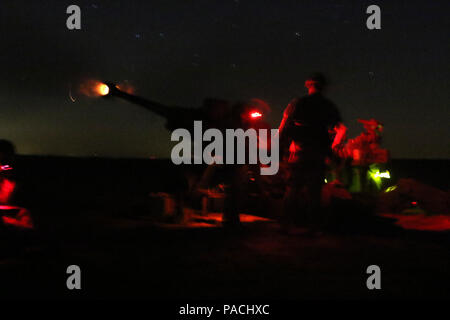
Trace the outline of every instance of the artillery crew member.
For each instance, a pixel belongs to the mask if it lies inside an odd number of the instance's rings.
[[[335,129],[341,121],[340,113],[334,104],[322,95],[326,85],[326,78],[321,74],[314,74],[306,80],[305,86],[308,90],[308,95],[301,98],[296,98],[291,101],[285,110],[279,129],[280,139],[280,152],[290,154],[286,156],[287,176],[287,184],[283,202],[283,225],[286,229],[292,222],[299,220],[314,229],[321,227],[324,222],[320,210],[321,191],[325,176],[325,161],[327,156],[331,154],[331,146],[339,143],[333,140]],[[300,206],[301,215],[296,215]]]

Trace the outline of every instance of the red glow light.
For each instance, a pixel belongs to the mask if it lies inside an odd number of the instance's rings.
[[[2,179],[4,180],[0,182],[0,204],[4,204],[8,203],[11,196],[16,186],[16,183],[12,181],[7,179]]]
[[[262,114],[261,113],[257,111],[254,111],[250,113],[250,117],[253,118],[253,119],[262,117]]]
[[[8,225],[28,229],[33,229],[33,224],[30,213],[27,209],[21,207],[6,205],[0,205],[0,218],[4,225]],[[8,213],[8,211],[18,211],[15,213]]]

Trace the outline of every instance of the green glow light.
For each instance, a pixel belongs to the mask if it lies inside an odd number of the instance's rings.
[[[389,192],[393,191],[397,189],[397,186],[393,185],[395,186],[392,186],[388,187],[385,191],[386,193]]]

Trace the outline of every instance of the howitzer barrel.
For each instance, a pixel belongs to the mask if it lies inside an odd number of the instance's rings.
[[[167,119],[169,118],[173,112],[172,108],[159,103],[142,97],[131,94],[121,90],[115,85],[110,83],[106,83],[109,89],[108,93],[104,97],[113,96],[120,98],[129,102],[140,106]]]
[[[141,97],[128,93],[120,89],[117,85],[110,83],[103,84],[109,88],[103,90],[106,94],[100,94],[107,98],[112,96],[117,97],[142,107],[166,119],[166,129],[173,130],[179,128],[191,128],[194,120],[202,120],[204,116],[201,110],[194,108],[167,106],[157,102]]]

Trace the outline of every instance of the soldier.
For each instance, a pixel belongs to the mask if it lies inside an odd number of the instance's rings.
[[[321,191],[325,176],[325,161],[327,156],[331,154],[332,146],[338,145],[341,141],[333,141],[333,134],[337,137],[343,135],[335,135],[336,129],[340,126],[341,118],[337,107],[329,100],[322,95],[327,83],[325,77],[321,74],[314,74],[305,81],[305,86],[308,90],[308,95],[301,98],[296,98],[291,101],[285,110],[279,129],[280,139],[280,153],[285,154],[287,150],[290,156],[286,159],[287,175],[287,184],[283,202],[283,210],[282,227],[286,230],[293,221],[302,222],[314,229],[319,229],[323,224],[323,217],[320,210]],[[302,202],[303,214],[297,217],[293,216],[298,210],[299,201]]]
[[[252,165],[236,164],[230,165],[226,164],[223,176],[226,185],[225,190],[226,198],[223,216],[223,226],[231,228],[240,227],[239,211],[248,193],[248,172],[255,171],[260,165]],[[264,101],[259,99],[251,99],[251,100],[235,104],[232,108],[231,115],[231,120],[229,128],[240,128],[244,130],[252,128],[256,130],[261,129],[269,129],[270,125],[263,119],[262,114],[269,112],[270,108],[268,104]],[[258,139],[258,148],[268,148],[270,141],[266,141],[264,146]]]
[[[10,203],[11,197],[14,191],[15,187],[15,183],[12,174],[13,169],[12,164],[15,154],[15,148],[13,144],[8,140],[0,139],[0,205],[5,205]]]
[[[12,199],[16,190],[16,182],[12,174],[13,168],[12,163],[15,156],[15,147],[11,141],[0,139],[0,228],[2,224],[25,229],[33,229],[33,223],[29,211],[25,208],[13,205],[10,205],[15,202]]]
[[[239,213],[242,209],[248,194],[248,187],[249,174],[258,171],[257,177],[259,174],[259,165],[238,164],[235,158],[235,164],[212,165],[207,168],[201,180],[203,186],[210,183],[213,178],[219,181],[223,187],[225,195],[224,210],[222,220],[222,225],[232,229],[241,227]],[[224,131],[227,129],[236,129],[240,128],[246,130],[251,128],[256,130],[261,129],[270,129],[269,125],[265,120],[263,114],[267,114],[270,110],[269,104],[259,99],[251,99],[251,100],[237,103],[229,107],[227,112],[221,112],[219,117],[208,117],[210,125],[215,123],[216,127]],[[268,148],[270,141],[258,141],[258,148]],[[237,155],[235,143],[235,148],[234,155]]]

